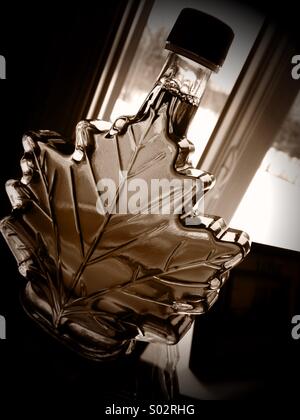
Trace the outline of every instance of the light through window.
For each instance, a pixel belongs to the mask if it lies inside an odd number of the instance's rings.
[[[300,226],[299,222],[300,206],[300,95],[299,92],[294,103],[272,145],[267,152],[232,219],[231,224],[247,231],[253,241],[289,249],[300,251]]]
[[[195,151],[192,162],[196,165],[207,143],[227,99],[234,85],[253,44],[263,23],[263,17],[250,8],[228,0],[221,1],[191,0],[172,1],[156,0],[139,44],[133,61],[129,70],[123,87],[113,109],[111,116],[112,121],[120,115],[130,115],[135,114],[155,81],[166,59],[168,53],[164,48],[166,38],[180,11],[185,7],[192,7],[213,15],[230,25],[235,33],[235,37],[224,65],[218,74],[213,74],[199,108],[188,132],[188,137],[195,145]],[[205,42],[204,38],[201,42]]]

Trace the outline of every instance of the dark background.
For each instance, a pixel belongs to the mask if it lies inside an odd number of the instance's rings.
[[[76,122],[85,117],[99,77],[104,66],[127,1],[110,0],[106,2],[75,4],[65,7],[63,3],[45,2],[34,5],[26,4],[1,5],[0,38],[0,52],[7,60],[7,80],[0,80],[0,119],[1,123],[0,142],[1,151],[0,164],[0,218],[9,213],[10,205],[6,197],[4,186],[5,180],[20,177],[19,162],[22,153],[21,136],[28,129],[49,129],[58,131],[67,137],[72,137]],[[290,341],[288,307],[283,318],[279,319],[275,304],[288,305],[284,295],[275,295],[270,308],[263,305],[259,306],[263,312],[255,317],[235,321],[230,314],[230,304],[225,300],[231,292],[228,285],[228,290],[209,316],[201,318],[196,326],[200,338],[207,341],[206,348],[194,342],[191,365],[196,374],[209,381],[235,381],[249,378],[249,373],[265,385],[236,398],[259,398],[279,396],[277,385],[287,390],[285,397],[298,391],[297,379],[299,370],[296,358],[300,343]],[[0,362],[1,384],[5,384],[5,389],[18,394],[43,392],[44,396],[54,391],[61,394],[70,390],[78,392],[78,388],[91,392],[96,390],[104,392],[106,380],[113,386],[114,380],[120,384],[115,388],[122,388],[119,379],[114,379],[119,367],[104,369],[82,360],[54,342],[34,325],[24,314],[19,302],[19,291],[24,282],[18,271],[14,260],[4,241],[0,237],[0,314],[5,316],[7,321],[7,340],[0,340]],[[284,9],[273,3],[272,8],[264,1],[252,6],[261,8],[276,20],[283,32],[289,32],[292,42],[298,42],[298,13],[293,2],[284,2]],[[245,345],[252,337],[258,345],[264,345],[263,355],[270,354],[270,361],[265,370],[258,348],[251,355],[257,358],[249,362]],[[270,333],[271,339],[266,343],[263,338],[263,329],[253,332],[261,318],[265,324],[273,326]],[[204,367],[196,361],[212,357],[217,349],[226,345],[230,345],[216,355],[217,363],[207,363]],[[241,371],[226,367],[235,360],[249,368]],[[240,355],[238,349],[231,357],[227,357],[230,346],[240,346]],[[123,371],[123,378],[130,375],[132,364]],[[277,252],[272,253],[270,263],[278,258]],[[274,386],[267,392],[271,377]],[[293,254],[291,258],[296,261],[298,257]],[[278,336],[274,329],[278,325]]]
[[[69,7],[63,7],[63,3],[47,2],[40,2],[34,5],[27,2],[19,5],[4,5],[1,9],[0,52],[7,60],[7,80],[1,80],[1,136],[2,152],[0,193],[3,198],[3,180],[19,175],[18,169],[21,152],[21,138],[24,131],[38,129],[49,129],[60,132],[63,136],[72,137],[75,124],[86,115],[98,82],[99,75],[103,69],[127,2],[119,0],[111,0],[107,2],[99,2],[94,5],[73,4]],[[3,209],[3,202],[1,202],[1,216]]]
[[[300,339],[294,340],[291,333],[293,326],[291,322],[293,316],[300,313],[300,253],[284,249],[253,243],[251,251],[244,261],[231,271],[230,279],[221,291],[219,299],[207,316],[196,317],[190,364],[190,368],[199,379],[210,391],[214,398],[223,399],[262,400],[280,400],[297,398],[300,391],[300,366],[299,362],[300,346]]]
[[[0,162],[0,218],[10,213],[11,206],[5,194],[4,183],[11,178],[16,179],[20,177],[19,161],[22,155],[21,134],[30,129],[49,129],[58,131],[68,138],[72,137],[75,124],[85,116],[96,88],[99,76],[104,67],[127,2],[120,0],[110,0],[109,2],[81,3],[46,2],[1,4],[0,18],[0,54],[5,57],[7,64],[7,80],[0,80],[1,157]],[[1,408],[6,395],[24,396],[41,395],[50,402],[53,397],[53,392],[63,399],[68,395],[80,393],[81,399],[85,391],[92,395],[93,391],[102,394],[105,390],[107,399],[113,390],[117,393],[123,388],[121,378],[129,378],[128,371],[119,376],[119,384],[113,385],[118,366],[102,368],[83,360],[56,343],[30,321],[22,310],[19,299],[19,291],[25,283],[7,246],[1,236],[0,241],[0,314],[5,316],[7,324],[7,340],[0,340],[0,400]],[[127,369],[132,370],[134,362],[130,362]],[[95,403],[99,401],[99,394]]]

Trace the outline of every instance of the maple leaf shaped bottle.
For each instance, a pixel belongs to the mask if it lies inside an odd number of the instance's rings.
[[[82,121],[77,125],[75,144],[65,141],[59,134],[46,130],[26,133],[23,138],[24,154],[21,163],[23,175],[20,181],[7,181],[7,191],[13,207],[12,214],[1,221],[1,230],[18,263],[20,272],[27,280],[23,295],[23,305],[28,314],[50,333],[84,356],[97,360],[105,360],[131,351],[136,340],[176,344],[190,327],[195,315],[203,314],[214,304],[231,268],[243,259],[250,249],[248,234],[227,227],[223,219],[201,213],[201,198],[214,184],[213,176],[192,166],[190,156],[194,149],[193,145],[187,138],[187,129],[198,107],[210,74],[222,65],[233,37],[232,29],[213,17],[192,9],[183,9],[168,38],[166,47],[170,52],[168,59],[152,90],[135,116],[118,118],[112,125],[103,121]]]

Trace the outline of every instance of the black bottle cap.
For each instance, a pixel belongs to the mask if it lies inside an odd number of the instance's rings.
[[[230,27],[218,19],[212,16],[192,8],[185,8],[180,13],[167,39],[165,48],[171,51],[184,56],[197,62],[209,68],[214,71],[218,71],[219,67],[223,64],[230,46],[234,37],[234,33]]]

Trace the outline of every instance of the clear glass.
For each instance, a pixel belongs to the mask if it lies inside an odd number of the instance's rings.
[[[13,213],[1,222],[1,230],[18,263],[20,272],[28,279],[23,295],[23,302],[26,312],[45,329],[82,355],[95,360],[104,360],[131,352],[137,340],[171,345],[177,343],[191,327],[195,315],[203,314],[212,306],[229,274],[229,270],[241,261],[249,251],[250,244],[248,236],[243,232],[227,228],[222,218],[203,214],[203,195],[215,184],[212,174],[194,168],[190,158],[195,146],[186,137],[190,122],[198,107],[210,74],[209,70],[181,56],[172,53],[152,90],[135,116],[118,118],[112,125],[103,121],[81,121],[76,127],[76,145],[68,143],[56,133],[48,131],[30,132],[23,136],[24,155],[21,161],[23,175],[20,181],[8,181],[7,189],[13,208]]]

